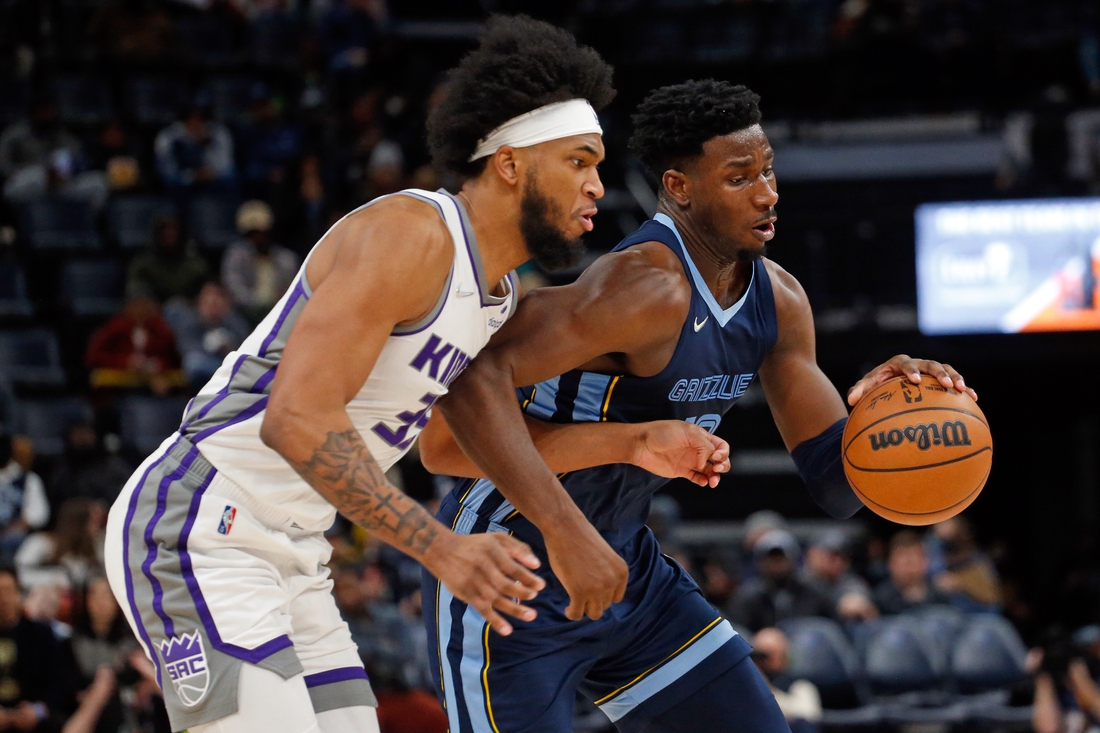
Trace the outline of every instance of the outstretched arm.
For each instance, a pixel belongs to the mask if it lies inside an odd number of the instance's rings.
[[[666,246],[640,246],[600,258],[572,285],[537,290],[526,297],[514,316],[452,386],[450,394],[438,403],[462,450],[490,478],[512,505],[541,530],[552,566],[571,597],[566,616],[575,620],[587,615],[594,620],[623,595],[629,573],[624,561],[610,548],[569,497],[532,442],[511,387],[535,384],[577,367],[608,372],[620,371],[631,355],[659,350],[678,337],[688,307],[691,289],[684,287],[682,266]],[[698,438],[693,469],[703,472],[715,448],[703,432]]]
[[[767,262],[775,296],[779,336],[760,370],[761,382],[776,424],[813,499],[826,512],[837,517],[849,517],[862,506],[845,477],[841,463],[841,437],[847,417],[847,409],[838,391],[817,365],[813,316],[806,294],[795,278],[773,262]],[[899,376],[906,376],[918,384],[922,373],[937,377],[945,387],[965,389],[976,399],[974,392],[966,388],[961,376],[951,367],[932,360],[922,360],[899,355],[872,370],[849,391],[848,402],[854,406],[864,394],[878,384]]]
[[[539,454],[553,472],[561,474],[614,463],[629,463],[666,477],[688,479],[701,486],[716,486],[722,473],[729,471],[729,446],[725,441],[683,421],[670,420],[641,423],[591,422],[569,423],[551,423],[523,415],[532,441]],[[484,472],[463,453],[441,414],[435,414],[418,438],[421,462],[432,473],[469,478],[485,478]],[[700,438],[709,440],[715,449],[703,471],[696,470],[695,445]]]
[[[369,376],[395,324],[414,320],[432,307],[445,283],[455,250],[439,218],[425,204],[398,196],[357,214],[337,226],[316,249],[307,272],[315,289],[290,334],[273,385],[261,432],[264,442],[282,455],[309,484],[352,521],[423,563],[459,598],[473,605],[502,634],[511,630],[497,611],[529,619],[535,614],[512,599],[530,600],[544,582],[528,570],[539,563],[527,546],[505,535],[458,536],[441,525],[418,503],[390,484],[347,414],[346,406]]]

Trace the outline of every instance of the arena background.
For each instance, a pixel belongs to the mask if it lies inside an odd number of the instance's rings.
[[[1084,0],[562,0],[553,3],[457,0],[0,0],[0,370],[0,410],[13,447],[0,552],[11,563],[27,531],[41,530],[54,548],[18,558],[29,611],[54,624],[78,625],[87,577],[94,575],[94,546],[79,563],[62,558],[68,535],[101,531],[95,502],[109,502],[132,467],[171,430],[217,342],[178,299],[163,312],[200,335],[173,347],[145,334],[147,353],[183,353],[132,371],[133,322],[164,306],[165,292],[195,298],[203,281],[225,279],[244,319],[256,318],[254,254],[238,229],[239,204],[254,200],[239,218],[300,258],[332,221],[369,198],[408,186],[453,186],[431,172],[424,143],[424,112],[444,90],[442,73],[471,48],[489,12],[524,12],[567,28],[613,63],[618,97],[602,115],[608,156],[600,171],[608,190],[588,244],[592,257],[609,248],[651,214],[654,182],[628,154],[629,115],[648,89],[702,76],[744,83],[761,95],[765,125],[776,151],[779,221],[768,254],[802,281],[815,311],[820,364],[842,393],[868,369],[898,352],[950,362],[978,392],[995,441],[993,470],[983,494],[966,513],[982,556],[994,565],[1003,593],[991,609],[1009,619],[1029,647],[1100,622],[1098,420],[1100,341],[1095,331],[924,336],[918,329],[914,212],[922,203],[1095,196],[1100,181],[1100,4]],[[715,491],[674,485],[659,510],[667,540],[718,601],[730,602],[739,580],[745,517],[762,508],[781,512],[805,548],[831,527],[801,487],[758,388],[753,389],[718,430],[732,444],[734,472]],[[343,525],[332,533],[347,603],[389,608],[416,646],[414,568]],[[174,127],[195,109],[233,145],[216,171],[189,176]],[[840,528],[857,571],[882,578],[887,541],[899,529],[864,511]],[[381,611],[361,627],[365,656],[401,695],[427,684],[395,661]],[[191,256],[159,260],[148,252],[154,227],[175,213]],[[29,492],[28,468],[42,478],[51,509],[49,522],[19,520],[23,492]],[[442,489],[412,458],[400,466],[407,491],[428,502]],[[53,108],[58,122],[40,134],[54,143],[26,146],[28,120]],[[126,704],[123,725],[152,730],[156,714]],[[529,271],[527,284],[565,282],[577,274]],[[1022,674],[1012,700],[1028,704],[1028,675]],[[987,726],[1029,727],[1022,716]],[[216,312],[226,292],[209,294]]]

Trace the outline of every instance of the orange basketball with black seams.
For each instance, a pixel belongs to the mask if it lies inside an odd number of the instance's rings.
[[[987,419],[969,395],[945,388],[934,378],[923,374],[919,386],[906,378],[896,378],[870,391],[853,409],[845,428],[842,442],[843,464],[848,480],[863,503],[874,512],[894,522],[909,525],[928,525],[950,518],[962,511],[974,501],[986,483],[992,462],[992,441]]]

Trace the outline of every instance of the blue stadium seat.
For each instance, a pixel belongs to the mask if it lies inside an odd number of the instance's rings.
[[[8,262],[1,262],[0,267],[0,317],[9,318],[29,318],[34,316],[34,307],[27,294],[26,281],[23,269],[18,263]]]
[[[30,400],[21,402],[19,407],[18,432],[29,436],[34,442],[36,452],[41,455],[52,456],[61,454],[64,450],[64,440],[66,432],[75,424],[93,420],[94,414],[91,405],[82,398],[73,397]]]
[[[100,124],[112,118],[114,113],[110,89],[105,80],[96,77],[80,76],[70,76],[56,80],[53,84],[53,90],[61,118],[66,122],[78,124]]]
[[[255,79],[243,76],[222,76],[211,79],[201,92],[208,97],[215,117],[225,123],[234,124],[242,122],[248,112],[253,86],[257,83]]]
[[[224,247],[238,237],[235,219],[238,204],[236,200],[209,196],[193,198],[188,208],[187,217],[187,229],[192,236],[206,246],[218,248]]]
[[[871,630],[863,654],[863,664],[871,689],[877,694],[890,695],[931,690],[937,687],[944,677],[937,673],[924,647],[914,619],[905,617],[892,617],[883,620]]]
[[[58,196],[45,196],[21,206],[20,217],[23,235],[32,248],[82,248],[93,249],[99,247],[100,241],[95,225],[95,213],[86,203]]]
[[[121,431],[124,445],[143,456],[150,454],[170,435],[179,428],[183,413],[189,400],[185,397],[159,397],[134,395],[123,400],[120,407]]]
[[[128,82],[126,90],[127,104],[130,114],[140,123],[150,125],[167,125],[178,118],[188,98],[188,90],[182,81],[176,78],[144,76],[132,79]]]
[[[117,313],[122,307],[123,276],[121,266],[116,261],[86,260],[69,260],[63,265],[61,273],[62,295],[74,315],[83,317],[108,316]]]
[[[951,663],[950,658],[954,643],[966,622],[966,615],[957,609],[944,605],[933,605],[916,609],[907,613],[902,617],[912,619],[911,628],[920,641],[936,675],[942,679],[947,678],[950,672]]]
[[[958,690],[964,694],[1009,687],[1025,679],[1024,664],[1027,650],[1012,624],[1002,617],[991,614],[978,614],[972,616],[956,640],[951,659],[951,671]]]
[[[59,347],[56,337],[52,332],[41,329],[0,332],[0,373],[13,382],[18,383],[40,385],[63,385],[67,379],[61,364]]]
[[[134,196],[115,199],[109,206],[107,217],[111,236],[121,248],[127,249],[148,247],[152,244],[153,224],[156,217],[164,215],[177,216],[175,205],[168,199],[149,196]]]
[[[858,657],[838,624],[830,619],[807,617],[786,620],[779,623],[779,627],[789,638],[790,666],[788,672],[794,679],[807,679],[817,686],[826,707],[851,707],[859,703],[864,697],[861,671]]]

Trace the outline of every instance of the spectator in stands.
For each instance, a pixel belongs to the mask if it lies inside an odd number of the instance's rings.
[[[226,126],[211,119],[211,112],[208,100],[200,96],[187,110],[182,120],[172,123],[157,135],[154,143],[157,167],[165,187],[181,201],[186,201],[193,194],[223,195],[235,191],[236,179],[233,137]]]
[[[753,549],[759,577],[744,584],[735,595],[731,606],[730,619],[754,631],[769,626],[775,626],[779,621],[800,616],[814,616],[833,617],[834,605],[825,594],[803,581],[796,572],[800,549],[797,541],[791,533],[782,529],[772,529],[760,536]]]
[[[754,547],[761,536],[773,529],[788,529],[787,520],[777,512],[770,510],[758,510],[747,517],[745,524],[745,533],[742,543],[739,579],[744,582],[756,577],[757,573],[757,566],[754,554]]]
[[[91,371],[90,380],[92,387],[113,388],[150,389],[155,395],[164,395],[172,389],[186,384],[186,378],[180,366],[180,358],[171,329],[161,315],[159,305],[150,297],[137,296],[129,298],[122,312],[110,319],[91,335],[85,355],[85,366]]]
[[[284,120],[281,113],[281,105],[267,85],[262,83],[256,83],[250,93],[252,98],[249,123],[241,130],[238,138],[241,143],[242,178],[246,195],[271,200],[278,198],[284,188],[292,183],[294,178],[294,165],[300,153],[303,132],[296,126]]]
[[[234,309],[232,301],[225,287],[219,283],[211,281],[206,283],[200,291],[194,305],[176,304],[165,308],[164,316],[174,331],[188,381],[194,387],[199,387],[208,381],[221,364],[227,354],[237,348],[249,334],[251,330],[247,321]]]
[[[173,50],[174,30],[171,18],[162,3],[151,0],[109,0],[100,4],[88,27],[87,35],[96,45],[101,56],[118,62],[132,69],[134,64],[144,65],[163,60]]]
[[[52,530],[33,534],[26,539],[15,556],[15,563],[25,588],[51,582],[59,570],[64,574],[64,587],[68,590],[81,589],[103,564],[103,558],[107,511],[105,503],[91,499],[77,498],[62,503],[58,510],[56,525]]]
[[[1100,665],[1100,630],[1094,626],[1081,629],[1070,637],[1056,629],[1048,632],[1046,644],[1029,652],[1025,666],[1034,679],[1035,691],[1032,709],[1032,727],[1035,733],[1075,733],[1094,730],[1100,726],[1100,682],[1095,671]]]
[[[43,528],[50,519],[50,508],[42,479],[35,473],[24,468],[13,456],[11,435],[0,434],[0,481],[0,561],[10,562],[19,546],[29,532]]]
[[[110,189],[117,192],[132,189],[142,183],[141,164],[142,155],[140,146],[119,120],[111,120],[102,128],[91,154],[91,166],[97,170],[104,171]]]
[[[368,159],[366,169],[366,175],[361,196],[361,201],[366,201],[398,191],[405,187],[404,168],[404,154],[399,144],[392,140],[383,139],[373,148]]]
[[[809,584],[828,596],[834,605],[837,619],[863,621],[876,617],[878,613],[871,599],[871,591],[866,581],[852,571],[848,538],[840,531],[829,531],[817,538],[808,548],[803,566],[803,579]]]
[[[86,702],[89,697],[95,697],[95,705],[82,705],[80,711],[70,719],[69,726],[80,723],[79,730],[100,733],[116,733],[123,723],[123,706],[115,683],[131,683],[137,681],[137,676],[130,666],[129,657],[136,652],[142,654],[104,575],[97,575],[88,579],[84,605],[74,620],[70,643],[77,679],[77,687],[82,690]]]
[[[328,11],[321,19],[318,30],[324,53],[328,60],[329,71],[338,74],[351,74],[356,76],[369,64],[371,48],[380,26],[385,24],[387,15],[385,2],[381,0],[335,0]]]
[[[116,453],[108,451],[94,423],[88,420],[72,425],[65,433],[65,451],[55,462],[47,483],[48,494],[53,505],[58,506],[64,501],[75,498],[96,499],[110,504],[115,499],[132,472],[133,467]]]
[[[237,227],[242,237],[228,247],[222,260],[222,280],[238,308],[253,322],[257,322],[269,311],[288,289],[299,268],[299,258],[291,251],[272,242],[271,233],[274,221],[271,208],[263,201],[253,200],[242,205],[237,214]]]
[[[952,604],[965,611],[984,612],[999,612],[1003,602],[1003,593],[999,576],[993,563],[987,555],[979,550],[969,523],[964,517],[953,517],[934,526],[929,536],[925,540],[926,550],[933,549],[929,552],[936,588],[950,598]],[[937,558],[942,558],[942,565],[937,569]]]
[[[879,610],[884,614],[890,615],[926,605],[948,603],[949,599],[930,582],[928,574],[928,561],[920,535],[911,530],[902,530],[891,538],[888,560],[889,578],[881,582],[874,590],[873,599]]]
[[[777,628],[769,627],[760,630],[753,634],[752,643],[754,650],[751,656],[758,668],[767,680],[779,706],[793,733],[813,733],[818,730],[822,714],[821,698],[817,687],[810,681],[803,679],[793,679],[789,673],[789,643],[785,634]]]
[[[14,205],[23,204],[49,194],[57,194],[82,201],[98,211],[107,201],[108,189],[106,176],[102,172],[88,170],[80,139],[61,124],[57,106],[51,98],[42,96],[34,103],[30,119],[13,123],[0,136],[0,176],[4,179],[3,198]]]
[[[153,221],[153,242],[150,249],[136,256],[128,268],[126,292],[128,297],[148,297],[165,304],[175,298],[191,299],[195,297],[209,276],[209,267],[206,260],[196,252],[193,244],[185,241],[180,221],[175,216],[161,215]]]
[[[0,651],[0,720],[0,728],[38,732],[54,731],[60,728],[66,695],[63,664],[56,639],[49,626],[29,619],[24,615],[23,601],[16,573],[11,567],[0,567]]]

